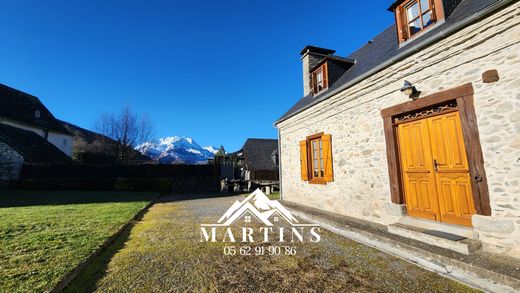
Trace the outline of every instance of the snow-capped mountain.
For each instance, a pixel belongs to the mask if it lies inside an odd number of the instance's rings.
[[[213,146],[202,147],[191,138],[187,137],[180,137],[175,136],[162,138],[157,140],[141,144],[136,149],[141,152],[141,153],[150,157],[157,162],[167,164],[202,164],[207,163],[207,160],[214,157],[216,150]]]
[[[218,152],[219,148],[212,146],[205,146],[207,147],[202,147],[206,150],[210,152],[214,155]]]

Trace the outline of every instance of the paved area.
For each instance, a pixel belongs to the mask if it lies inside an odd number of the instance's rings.
[[[179,200],[172,196],[153,206],[140,222],[133,228],[126,242],[110,259],[105,272],[95,283],[99,292],[182,292],[189,291],[232,292],[292,292],[297,291],[320,292],[468,292],[472,289],[397,258],[323,230],[320,243],[306,243],[295,244],[296,255],[224,255],[224,247],[230,243],[211,243],[201,242],[201,235],[199,227],[200,223],[214,223],[232,204],[235,200],[244,198],[235,196],[229,197],[201,198]],[[279,243],[264,243],[259,245],[268,247]]]

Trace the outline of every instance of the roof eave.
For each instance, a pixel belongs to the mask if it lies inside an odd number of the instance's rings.
[[[303,107],[297,110],[286,117],[282,117],[274,122],[275,128],[280,123],[308,109],[334,95],[350,87],[372,75],[411,55],[439,40],[460,30],[472,23],[504,7],[508,4],[518,0],[501,0],[470,16],[456,24],[440,31],[420,42],[416,46],[407,49],[356,78],[323,95],[323,96]]]

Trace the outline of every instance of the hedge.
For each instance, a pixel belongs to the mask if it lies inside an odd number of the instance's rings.
[[[211,177],[215,176],[215,170],[213,165],[151,165],[147,164],[143,165],[83,165],[79,164],[63,165],[32,165],[28,164],[23,166],[20,176],[22,179],[37,178],[48,178],[55,177],[62,178],[66,177],[87,178],[118,178],[122,177],[127,178],[171,178],[182,177],[186,178],[191,177]]]
[[[173,182],[172,178],[82,178],[73,177],[69,178],[32,178],[11,182],[11,188],[29,190],[75,190],[98,191],[151,191],[165,193],[171,193],[173,190]]]

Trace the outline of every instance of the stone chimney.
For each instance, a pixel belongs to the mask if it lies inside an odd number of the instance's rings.
[[[313,68],[325,57],[331,55],[336,52],[333,50],[311,46],[305,46],[300,53],[302,62],[303,72],[303,82],[304,96],[306,96],[312,92],[311,75],[309,71]]]

